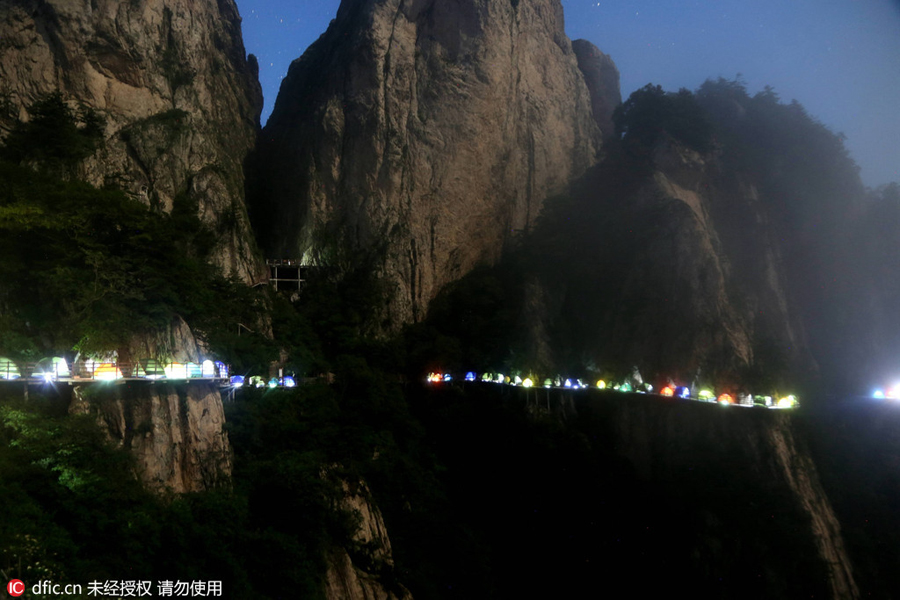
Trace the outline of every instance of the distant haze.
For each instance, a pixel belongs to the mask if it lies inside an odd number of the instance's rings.
[[[563,0],[569,38],[586,38],[612,57],[620,71],[623,98],[650,81],[672,91],[682,87],[694,90],[707,78],[725,77],[733,80],[739,73],[752,94],[770,84],[785,102],[795,99],[832,130],[846,134],[849,151],[860,166],[864,182],[872,187],[891,181],[900,181],[900,3],[896,0],[758,0],[752,3],[734,0],[679,2],[656,0]],[[337,11],[340,0],[237,0],[243,20],[243,31],[247,52],[258,56],[265,100],[263,123],[270,115],[281,80],[290,65],[326,28]]]

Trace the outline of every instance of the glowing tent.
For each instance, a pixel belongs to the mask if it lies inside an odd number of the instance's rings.
[[[90,363],[89,366],[92,372],[94,379],[100,381],[114,381],[123,378],[122,372],[118,368],[115,363],[107,362],[105,363]]]
[[[61,377],[65,378],[71,375],[68,365],[64,358],[60,357],[44,358],[37,363],[37,367],[31,377],[44,379],[46,381],[56,381]]]
[[[153,359],[142,359],[140,362],[140,366],[143,371],[143,375],[142,376],[152,380],[161,379],[166,377],[165,367],[160,363]]]
[[[213,361],[209,360],[204,360],[200,366],[201,377],[211,379],[216,377],[216,366]]]
[[[4,357],[0,357],[0,379],[11,380],[18,379],[21,375],[15,363],[9,359]]]
[[[777,405],[778,408],[792,408],[797,406],[798,404],[796,397],[792,395],[789,395],[778,400]]]
[[[187,379],[188,377],[187,366],[180,363],[171,363],[166,365],[164,369],[166,377],[170,379]]]

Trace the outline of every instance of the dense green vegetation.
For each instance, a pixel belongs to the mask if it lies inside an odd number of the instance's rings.
[[[199,221],[197,207],[185,193],[177,198],[171,214],[156,211],[118,190],[96,188],[64,176],[96,147],[97,117],[87,117],[83,128],[57,94],[34,106],[32,121],[15,129],[6,140],[0,163],[0,266],[0,354],[20,360],[34,360],[63,351],[106,354],[127,347],[135,335],[167,330],[177,318],[186,319],[217,356],[242,368],[265,365],[278,351],[264,336],[239,336],[238,323],[261,324],[267,300],[233,279],[226,278],[208,261],[216,242],[214,234]]]
[[[694,94],[684,88],[676,93],[667,93],[658,85],[649,84],[635,92],[623,103],[614,110],[613,119],[617,136],[624,137],[626,143],[632,151],[640,152],[650,150],[663,134],[667,134],[690,148],[700,152],[707,152],[713,149],[712,131],[713,127],[708,115],[699,104]]]

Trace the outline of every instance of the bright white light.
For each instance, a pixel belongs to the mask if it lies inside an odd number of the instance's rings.
[[[203,361],[200,368],[201,372],[201,376],[204,378],[215,378],[216,373],[216,369],[215,365],[213,361],[207,359]]]
[[[187,379],[188,375],[187,366],[180,363],[170,363],[164,367],[164,371],[167,378],[172,379]]]

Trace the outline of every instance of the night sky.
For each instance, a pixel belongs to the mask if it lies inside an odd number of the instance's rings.
[[[836,132],[842,132],[868,186],[900,180],[900,0],[706,0],[690,2],[671,0],[563,0],[569,38],[586,38],[612,57],[620,70],[623,98],[647,83],[661,84],[666,90],[695,89],[706,79],[720,76],[732,79],[740,74],[752,94],[770,84],[784,101],[797,100],[813,115]],[[247,51],[258,56],[265,103],[263,122],[271,112],[280,82],[290,65],[325,29],[336,13],[340,0],[236,0],[243,18],[243,33]]]

